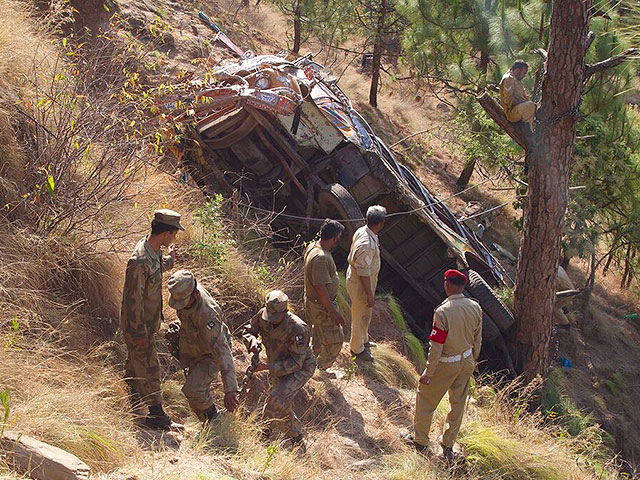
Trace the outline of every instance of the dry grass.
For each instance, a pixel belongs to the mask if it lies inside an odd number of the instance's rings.
[[[126,458],[135,459],[140,453],[127,409],[122,383],[117,375],[99,359],[104,357],[104,352],[98,350],[87,353],[83,358],[34,339],[21,337],[10,341],[5,335],[2,339],[1,353],[3,360],[0,365],[0,376],[3,380],[3,386],[11,392],[11,429],[36,437],[73,453],[98,471],[108,471],[114,469]]]
[[[20,331],[39,336],[46,335],[77,349],[87,349],[95,342],[113,333],[117,325],[119,292],[112,278],[113,265],[108,257],[96,255],[89,250],[77,247],[70,238],[51,237],[45,238],[31,233],[26,230],[7,228],[0,250],[0,264],[3,273],[0,288],[0,311],[7,320],[18,321]]]

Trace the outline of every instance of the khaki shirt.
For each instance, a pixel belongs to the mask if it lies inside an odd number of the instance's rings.
[[[310,335],[309,328],[305,322],[295,315],[289,312],[279,324],[275,325],[262,319],[263,308],[244,328],[243,333],[244,342],[248,349],[260,334],[265,349],[268,361],[269,372],[276,377],[287,375],[298,371],[305,367],[315,366],[315,358],[309,345]]]
[[[150,343],[153,336],[159,330],[162,317],[162,276],[164,271],[173,268],[173,260],[171,256],[162,257],[162,251],[153,250],[146,237],[138,242],[127,264],[125,278],[120,318],[120,325],[127,343],[139,343],[136,341],[143,339]]]
[[[190,308],[178,310],[177,314],[181,322],[179,346],[181,363],[183,367],[187,368],[194,363],[206,357],[212,357],[220,370],[225,393],[239,390],[231,348],[231,335],[229,329],[223,321],[222,311],[219,305],[204,287],[198,284],[197,288],[200,294],[199,300]]]
[[[471,348],[473,357],[476,361],[480,353],[482,338],[482,309],[476,300],[465,297],[462,293],[450,296],[436,308],[434,313],[433,328],[430,340],[430,348],[428,356],[426,369],[427,377],[432,377],[441,358],[461,354]],[[446,332],[446,338],[442,344],[433,338],[439,334],[442,340],[442,332]]]
[[[514,76],[510,69],[503,76],[499,85],[500,91],[500,98],[502,106],[508,119],[511,121],[513,107],[528,100],[523,83]]]
[[[559,266],[557,273],[556,292],[564,291],[569,290],[575,290],[575,287],[573,283],[565,270],[562,266]]]
[[[322,248],[320,242],[316,241],[309,245],[306,250],[304,256],[304,274],[305,280],[304,287],[305,299],[312,302],[318,302],[319,298],[314,287],[320,285],[325,285],[327,289],[329,300],[333,302],[337,296],[340,283],[335,263],[333,258],[331,252]]]
[[[372,278],[372,285],[374,277],[376,280],[380,269],[380,255],[379,240],[377,235],[365,225],[356,230],[353,236],[352,243],[348,259],[347,279],[357,279],[358,276],[367,276]]]

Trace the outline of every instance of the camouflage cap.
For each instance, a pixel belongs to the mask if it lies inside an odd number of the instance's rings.
[[[184,230],[184,227],[180,223],[181,216],[179,213],[169,209],[159,209],[154,212],[154,218],[157,222],[172,226],[180,230]]]
[[[266,295],[265,302],[265,307],[262,314],[263,319],[270,322],[277,322],[285,315],[288,310],[288,296],[283,292],[279,290],[273,290]]]
[[[191,295],[196,286],[196,281],[194,275],[188,270],[183,269],[177,271],[171,275],[168,281],[168,288],[170,295],[168,301],[169,306],[177,310],[184,309],[188,303]]]

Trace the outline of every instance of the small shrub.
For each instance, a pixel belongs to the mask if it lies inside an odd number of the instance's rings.
[[[541,393],[541,402],[543,407],[543,411],[547,418],[559,424],[572,436],[577,436],[584,430],[595,424],[593,416],[578,408],[574,402],[567,396],[564,383],[564,374],[560,368],[555,368],[550,371]]]
[[[222,210],[223,198],[221,194],[217,194],[209,198],[206,203],[195,212],[195,218],[197,223],[201,229],[201,237],[190,246],[190,253],[200,260],[200,262],[211,266],[220,266],[226,259],[229,253],[229,247],[235,244],[233,241],[226,233],[222,220]]]
[[[624,379],[619,372],[614,372],[609,379],[605,380],[604,384],[609,393],[614,396],[618,396],[625,388],[625,384]]]
[[[420,371],[424,370],[426,363],[426,357],[422,343],[408,328],[400,307],[395,297],[389,294],[386,297],[391,318],[398,329],[403,333],[404,339],[404,345],[411,360]]]
[[[466,435],[460,441],[464,444],[468,459],[484,471],[496,473],[499,478],[517,480],[528,478],[555,480],[563,480],[572,477],[573,468],[571,459],[564,458],[555,451],[532,451],[531,446],[522,440],[510,437],[507,432],[497,428],[477,425],[471,433]]]
[[[412,363],[406,358],[394,350],[391,346],[383,344],[378,344],[375,353],[375,362],[371,365],[362,366],[365,375],[370,375],[380,382],[391,387],[412,389],[417,387],[418,376]]]
[[[0,437],[4,431],[12,422],[9,421],[10,416],[11,412],[11,399],[9,390],[5,387],[0,393],[0,404],[2,407],[2,422],[0,425]]]
[[[494,290],[496,294],[503,302],[509,310],[513,311],[513,305],[514,289],[506,286],[502,286]]]

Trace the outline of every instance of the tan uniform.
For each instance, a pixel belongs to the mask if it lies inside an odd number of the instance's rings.
[[[179,347],[180,353],[180,361],[183,367],[189,370],[182,390],[193,410],[201,421],[205,421],[204,412],[213,405],[213,400],[210,387],[220,371],[225,393],[239,391],[231,348],[231,336],[228,327],[223,323],[221,308],[205,288],[198,284],[197,288],[200,294],[200,298],[192,307],[176,310],[181,323]]]
[[[335,305],[340,283],[336,267],[331,252],[323,249],[319,241],[308,245],[304,255],[304,268],[305,282],[304,286],[305,298],[305,307],[307,323],[312,327],[313,351],[317,358],[318,368],[324,370],[331,366],[340,352],[344,341],[344,335],[343,328],[332,319],[328,311],[320,302],[314,286],[322,285],[326,287],[329,299]]]
[[[502,78],[499,86],[501,103],[507,118],[511,122],[516,122],[523,121],[529,124],[532,131],[534,130],[533,121],[536,109],[536,104],[528,99],[522,81],[518,80],[509,69]]]
[[[380,252],[378,236],[365,225],[356,230],[354,234],[348,260],[349,265],[347,271],[347,290],[351,300],[351,334],[350,345],[352,353],[359,354],[363,352],[365,343],[369,341],[368,331],[372,313],[372,308],[368,307],[366,293],[358,276],[369,277],[371,286],[371,292],[375,295],[380,267]]]
[[[173,267],[173,260],[171,256],[163,257],[161,251],[157,251],[152,248],[145,237],[138,242],[127,264],[120,319],[120,324],[128,352],[126,367],[126,377],[135,380],[138,392],[147,405],[160,405],[162,401],[160,390],[160,369],[155,342],[155,335],[159,330],[162,318],[162,272]]]
[[[276,325],[262,319],[263,308],[258,315],[254,316],[249,324],[244,327],[243,337],[248,349],[259,334],[265,348],[268,361],[269,373],[269,378],[271,385],[262,416],[290,438],[299,438],[302,434],[302,424],[293,410],[293,400],[296,394],[314,374],[316,366],[316,360],[309,345],[310,332],[308,326],[298,317],[291,313],[287,313],[284,319]]]
[[[568,306],[573,301],[573,297],[572,297],[556,298],[554,305],[553,315],[554,323],[558,325],[569,325],[569,320],[561,308]],[[557,273],[556,292],[559,292],[569,290],[575,290],[575,286],[562,266],[559,266]]]
[[[427,385],[419,383],[414,421],[414,442],[427,447],[429,440],[429,433],[433,415],[440,401],[448,390],[451,409],[447,417],[447,427],[444,433],[442,442],[445,447],[453,447],[462,421],[465,404],[468,394],[470,379],[480,352],[482,340],[482,311],[480,305],[475,301],[461,294],[449,296],[434,312],[433,329],[430,338],[430,348],[425,371],[431,382]]]

